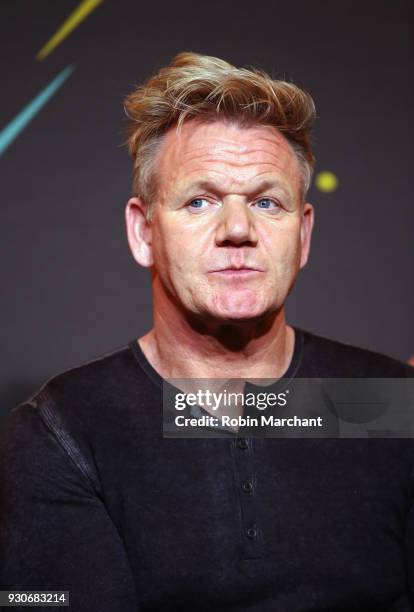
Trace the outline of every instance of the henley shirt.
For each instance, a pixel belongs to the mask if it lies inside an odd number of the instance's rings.
[[[71,611],[84,612],[228,611],[233,612],[382,612],[405,612],[414,611],[414,517],[413,494],[414,441],[410,439],[264,439],[248,437],[193,439],[164,438],[162,432],[162,381],[136,341],[51,378],[31,399],[10,411],[1,454],[1,590],[69,590]],[[294,354],[284,378],[413,377],[414,369],[390,357],[323,338],[295,327]]]

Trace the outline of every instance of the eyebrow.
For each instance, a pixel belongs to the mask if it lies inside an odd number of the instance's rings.
[[[253,197],[261,193],[270,189],[275,189],[282,192],[290,200],[292,200],[292,195],[280,181],[276,180],[264,180],[252,188],[246,195],[249,197]],[[225,192],[218,184],[211,180],[200,179],[189,184],[183,191],[181,195],[185,197],[188,193],[199,189],[218,193],[222,196]]]

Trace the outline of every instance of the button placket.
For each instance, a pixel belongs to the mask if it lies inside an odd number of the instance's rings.
[[[246,438],[238,438],[233,444],[232,451],[234,459],[236,480],[241,511],[241,533],[242,555],[244,559],[253,559],[263,557],[263,541],[258,522],[257,505],[258,501],[257,497],[259,490],[258,490],[254,459],[254,440]]]

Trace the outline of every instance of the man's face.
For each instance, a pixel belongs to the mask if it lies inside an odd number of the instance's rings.
[[[191,120],[184,124],[178,136],[174,127],[168,131],[157,159],[158,191],[151,224],[140,236],[146,236],[148,258],[140,263],[153,266],[154,302],[167,300],[202,318],[225,322],[234,322],[255,318],[279,309],[284,303],[300,268],[307,262],[313,219],[313,210],[310,204],[301,205],[301,175],[298,161],[286,139],[275,129],[269,126],[241,127],[221,121],[207,123]]]

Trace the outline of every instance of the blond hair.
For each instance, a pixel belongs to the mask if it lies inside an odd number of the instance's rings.
[[[163,68],[127,96],[124,102],[124,109],[129,119],[127,145],[133,161],[133,193],[143,199],[147,206],[148,219],[151,215],[152,202],[156,194],[156,178],[155,159],[165,134],[170,127],[176,125],[178,130],[186,119],[197,118],[207,122],[222,119],[236,121],[240,126],[261,125],[274,126],[285,136],[297,157],[302,173],[302,197],[303,201],[310,184],[315,161],[310,142],[310,133],[315,117],[315,107],[311,96],[304,90],[289,82],[273,79],[266,73],[257,69],[237,68],[221,59],[189,52],[182,52],[177,55],[169,66]]]

